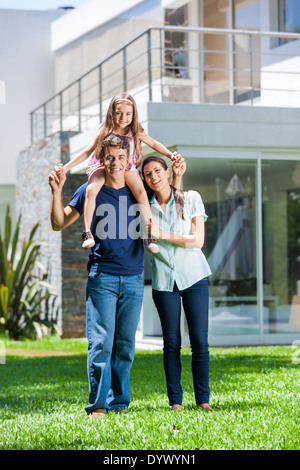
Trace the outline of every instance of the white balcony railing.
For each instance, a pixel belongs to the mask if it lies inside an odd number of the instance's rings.
[[[112,96],[123,91],[128,91],[133,95],[137,102],[158,101],[193,103],[261,106],[300,107],[300,34],[205,28],[198,28],[163,26],[165,27],[150,27],[124,45],[100,63],[31,112],[31,132],[32,142],[36,142],[57,131],[69,131],[80,132],[84,130],[95,129],[103,119]]]

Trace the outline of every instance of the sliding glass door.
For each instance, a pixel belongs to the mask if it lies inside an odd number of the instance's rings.
[[[244,335],[259,334],[259,316],[257,299],[256,220],[256,164],[255,160],[227,159],[187,159],[187,171],[184,180],[184,188],[194,189],[200,192],[205,206],[208,219],[205,225],[206,229],[205,245],[203,250],[209,262],[213,274],[209,277],[210,291],[210,335]]]
[[[270,342],[273,336],[275,344],[280,336],[300,332],[300,163],[296,161],[235,158],[186,158],[187,170],[184,179],[184,189],[195,189],[201,194],[208,217],[205,227],[206,233],[204,251],[213,273],[209,278],[210,292],[210,336],[216,338],[226,337],[229,343]]]
[[[262,193],[263,251],[264,303],[268,306],[268,310],[264,313],[264,333],[277,334],[284,334],[300,331],[300,162],[294,161],[262,160]]]

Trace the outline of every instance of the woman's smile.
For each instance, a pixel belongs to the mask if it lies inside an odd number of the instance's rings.
[[[155,191],[161,191],[169,187],[168,177],[169,179],[169,170],[165,170],[159,163],[155,162],[149,162],[144,169],[144,174],[145,180],[149,187]]]

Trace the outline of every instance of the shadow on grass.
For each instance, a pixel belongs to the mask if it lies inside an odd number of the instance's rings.
[[[88,385],[86,361],[86,355],[51,357],[24,357],[8,356],[5,364],[0,365],[0,408],[3,412],[20,413],[41,413],[54,410],[52,408],[70,407],[74,404],[84,407],[87,403],[88,395]],[[238,389],[240,383],[244,383],[245,376],[251,374],[260,376],[293,367],[289,356],[250,354],[244,354],[240,356],[234,353],[227,352],[219,354],[217,350],[211,354],[210,367],[210,382],[212,391],[218,388],[218,383],[226,384],[225,392],[229,393],[231,388]],[[162,353],[137,352],[131,372],[131,394],[137,410],[141,406],[151,411],[155,409],[166,409],[167,398]],[[183,350],[181,355],[182,369],[182,383],[184,391],[193,392],[191,369],[191,354],[189,350]],[[238,409],[256,406],[262,406],[261,402],[247,404],[230,400],[229,409]]]
[[[6,363],[0,366],[0,406],[1,410],[9,408],[14,412],[31,413],[44,411],[56,404],[60,405],[76,403],[86,399],[88,395],[88,389],[86,369],[86,356],[73,355],[73,356],[39,357],[27,357],[7,356]]]

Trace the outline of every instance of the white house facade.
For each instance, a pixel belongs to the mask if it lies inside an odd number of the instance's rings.
[[[15,199],[16,171],[17,161],[20,151],[30,145],[30,121],[28,117],[31,110],[49,97],[55,91],[54,84],[54,55],[51,49],[51,23],[63,14],[65,10],[34,11],[4,10],[0,9],[0,123],[1,143],[0,162],[1,167],[0,178],[0,223],[3,223],[7,203],[10,203],[13,216],[15,215]]]
[[[300,3],[294,0],[139,0],[115,1],[110,9],[103,0],[93,0],[53,21],[51,46],[55,71],[55,91],[31,110],[31,148],[37,149],[41,141],[46,149],[53,135],[62,135],[59,149],[66,148],[70,159],[89,142],[105,115],[108,103],[113,95],[126,89],[136,99],[141,122],[150,135],[183,155],[187,162],[187,170],[183,180],[183,189],[195,189],[201,193],[207,213],[205,251],[213,272],[210,278],[210,345],[291,343],[298,340],[300,333],[300,161],[299,157],[300,91]],[[143,338],[161,335],[160,325],[151,297],[151,257],[145,254],[145,297],[138,335]],[[62,301],[62,324],[74,315],[84,327],[84,313],[77,311],[64,313],[64,301]],[[69,179],[84,178],[86,164],[74,171]],[[66,246],[67,241],[62,234],[61,244],[68,260],[71,255]],[[182,330],[185,343],[188,337],[183,314]],[[68,288],[73,292],[75,280],[69,275],[73,283]],[[64,283],[67,270],[62,268]],[[144,148],[145,156],[151,149]]]

